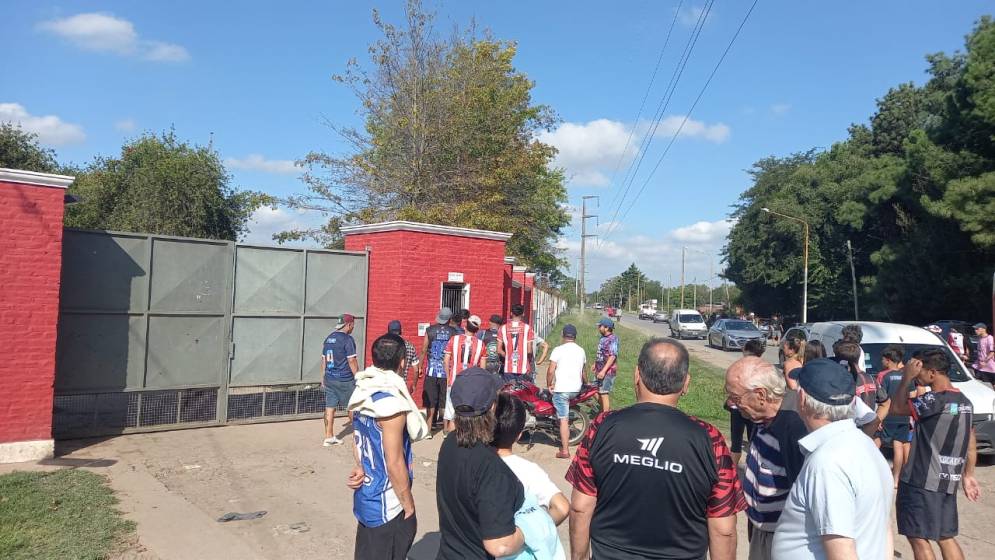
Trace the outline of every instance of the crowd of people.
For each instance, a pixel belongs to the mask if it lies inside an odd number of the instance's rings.
[[[536,337],[517,305],[507,322],[495,314],[484,332],[479,317],[442,308],[419,353],[404,338],[396,321],[372,345],[372,367],[356,372],[355,345],[347,340],[351,317],[345,315],[326,341],[326,444],[335,415],[352,383],[352,393],[346,400],[354,432],[356,465],[348,475],[357,521],[356,558],[406,558],[417,528],[412,490],[411,442],[431,437],[439,420],[446,435],[439,452],[435,495],[441,536],[438,558],[621,558],[736,558],[736,514],[745,510],[750,559],[892,558],[892,505],[896,511],[898,532],[909,540],[917,560],[933,559],[933,541],[945,560],[964,558],[958,543],[957,491],[976,501],[980,492],[974,473],[976,455],[971,403],[950,384],[948,358],[943,351],[924,350],[907,357],[899,344],[881,352],[882,370],[876,377],[864,373],[860,326],[848,324],[828,359],[823,345],[791,336],[783,344],[785,358],[782,371],[763,359],[763,345],[745,345],[744,356],[727,369],[724,400],[732,418],[732,450],[716,427],[679,410],[679,401],[692,387],[687,349],[676,340],[655,338],[643,345],[633,375],[635,405],[612,411],[609,397],[617,374],[618,342],[611,319],[600,319],[598,353],[590,367],[573,324],[562,328],[560,344],[536,360]],[[563,494],[540,466],[513,453],[526,425],[526,404],[503,390],[509,383],[532,380],[548,353],[547,381],[561,426],[559,457],[572,460],[565,476],[573,491]],[[573,456],[568,446],[569,401],[587,380],[600,385],[603,411],[594,419]],[[423,375],[425,415],[410,396]],[[569,519],[569,544],[561,544],[556,527]],[[887,441],[895,448],[892,468],[878,448]],[[742,462],[744,434],[750,445]]]

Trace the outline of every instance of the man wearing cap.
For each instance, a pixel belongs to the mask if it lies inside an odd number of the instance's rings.
[[[837,362],[823,358],[810,361],[797,370],[799,386],[799,414],[810,433],[797,443],[807,458],[787,498],[773,537],[772,557],[796,560],[815,559],[867,559],[892,558],[893,548],[890,515],[893,494],[892,477],[889,467],[874,443],[857,428],[853,420],[856,384],[853,375]]]
[[[448,384],[443,418],[445,423],[444,431],[448,433],[453,430],[454,411],[452,405],[449,401],[449,393],[456,376],[470,367],[482,367],[486,358],[483,344],[474,334],[479,331],[480,318],[475,315],[468,318],[467,327],[467,332],[455,334],[449,341],[445,350],[443,361],[447,376]]]
[[[514,303],[511,307],[511,320],[501,326],[498,332],[498,353],[504,356],[504,377],[506,381],[514,381],[520,379],[530,371],[531,356],[534,352],[535,333],[524,320],[524,305]]]
[[[355,388],[355,375],[358,370],[357,350],[355,341],[351,335],[354,329],[355,318],[349,314],[343,314],[339,319],[334,331],[324,340],[322,354],[324,374],[322,384],[325,395],[324,436],[323,446],[341,444],[341,440],[334,435],[334,424],[336,408],[345,410]]]
[[[524,489],[516,476],[490,445],[496,424],[495,409],[497,394],[503,383],[501,379],[478,367],[466,369],[454,382],[451,393],[455,414],[455,431],[447,436],[441,447],[438,458],[436,490],[441,540],[437,559],[483,559],[516,555],[524,546],[524,535],[515,523],[515,514],[524,502]]]
[[[402,336],[402,323],[398,320],[391,320],[388,325],[387,333],[396,335],[400,337],[404,340],[405,348],[405,365],[401,375],[408,387],[409,393],[413,394],[419,378],[418,370],[419,360],[417,350],[414,345]],[[409,370],[414,372],[409,379]]]
[[[988,333],[987,325],[983,323],[977,323],[973,327],[978,338],[977,349],[972,366],[974,370],[976,377],[980,380],[995,386],[995,340],[992,335]]]
[[[614,385],[617,368],[617,359],[619,348],[618,336],[614,334],[614,322],[605,316],[599,320],[597,329],[601,335],[592,372],[599,387],[599,399],[603,412],[610,411],[610,394]]]
[[[937,541],[944,560],[964,559],[963,553],[955,538],[959,530],[956,493],[961,482],[967,499],[977,501],[980,491],[974,472],[976,457],[976,441],[973,429],[973,406],[970,400],[953,386],[949,378],[950,360],[942,349],[927,349],[906,363],[896,395],[909,395],[915,384],[929,386],[931,390],[911,399],[896,399],[893,407],[896,414],[910,414],[914,420],[915,426],[911,449],[900,476],[896,504],[898,533],[908,538],[916,560],[930,560],[934,558],[931,541]]]
[[[486,369],[492,373],[497,374],[502,373],[503,363],[502,357],[498,351],[498,331],[504,321],[500,315],[494,314],[490,317],[489,328],[478,332],[477,335],[484,345],[486,353]]]
[[[437,315],[436,323],[426,329],[422,351],[421,363],[425,370],[425,379],[423,391],[423,403],[426,408],[428,422],[431,429],[437,423],[436,415],[444,409],[446,401],[447,389],[447,374],[444,362],[445,350],[450,340],[457,332],[452,324],[453,312],[447,307],[443,307]],[[432,439],[431,430],[428,439]]]
[[[568,420],[570,400],[577,396],[583,383],[586,364],[586,354],[583,348],[576,344],[577,330],[573,324],[566,324],[562,331],[562,343],[553,350],[550,359],[550,364],[547,370],[547,386],[552,392],[552,399],[559,422],[560,440],[560,450],[555,457],[565,459],[570,459],[569,444],[569,424]]]

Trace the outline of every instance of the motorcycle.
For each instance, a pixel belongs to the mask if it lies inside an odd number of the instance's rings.
[[[541,389],[533,383],[525,380],[517,380],[504,385],[502,391],[519,397],[526,405],[527,413],[525,430],[531,447],[532,433],[536,431],[542,432],[555,441],[560,441],[559,422],[552,400],[552,393],[547,389]],[[585,384],[575,397],[571,399],[568,418],[569,438],[569,445],[577,445],[582,439],[590,424],[592,416],[597,414],[600,410],[598,403],[598,386]]]

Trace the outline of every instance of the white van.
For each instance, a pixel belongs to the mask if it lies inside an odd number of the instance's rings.
[[[704,339],[707,335],[708,329],[703,318],[699,312],[695,310],[683,309],[675,309],[672,313],[669,325],[673,336],[679,339],[690,338],[697,338]]]
[[[841,339],[842,328],[849,323],[861,326],[863,334],[861,346],[865,354],[864,369],[868,374],[876,376],[881,369],[881,352],[890,344],[902,345],[906,359],[914,352],[928,347],[943,349],[951,363],[949,374],[953,385],[971,401],[974,409],[974,424],[977,442],[977,452],[981,455],[995,455],[995,423],[992,418],[995,413],[995,390],[973,378],[972,373],[938,336],[922,328],[899,324],[860,321],[856,322],[830,322],[816,323],[811,326],[808,340],[819,340],[831,355],[833,344]]]

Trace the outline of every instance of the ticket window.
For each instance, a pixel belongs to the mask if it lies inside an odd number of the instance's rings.
[[[470,288],[469,284],[461,283],[445,283],[442,285],[441,298],[441,307],[447,307],[455,313],[461,309],[468,309],[470,304]]]

